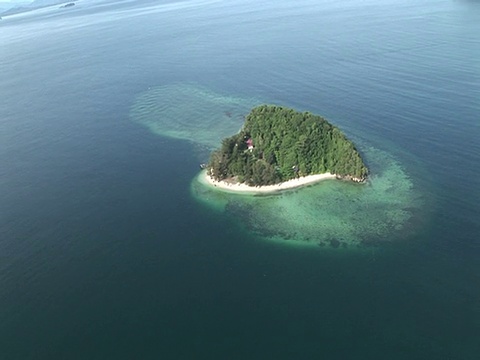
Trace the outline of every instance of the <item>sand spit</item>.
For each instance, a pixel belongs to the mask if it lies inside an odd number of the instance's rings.
[[[233,192],[252,193],[268,193],[295,188],[315,183],[324,180],[338,178],[335,174],[328,173],[312,175],[286,181],[278,184],[261,186],[250,186],[244,183],[236,183],[228,181],[217,181],[208,175],[206,170],[204,176],[206,183],[207,183],[219,189]]]

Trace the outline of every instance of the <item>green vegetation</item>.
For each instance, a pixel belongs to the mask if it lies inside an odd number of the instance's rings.
[[[347,139],[339,129],[329,123],[323,118],[307,112],[302,113],[288,108],[268,105],[263,105],[253,109],[247,117],[244,125],[238,134],[224,139],[221,148],[213,152],[208,167],[209,174],[216,180],[223,180],[232,178],[236,181],[255,186],[274,184],[292,179],[296,177],[329,172],[343,178],[362,181],[366,178],[367,169],[353,143]]]

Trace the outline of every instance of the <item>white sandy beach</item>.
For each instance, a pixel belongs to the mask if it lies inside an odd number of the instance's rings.
[[[217,181],[207,175],[207,171],[204,171],[204,177],[207,183],[213,186],[223,190],[235,192],[256,193],[266,193],[279,191],[299,187],[317,182],[324,180],[331,179],[335,179],[336,175],[329,173],[319,174],[302,177],[295,179],[289,180],[285,182],[273,185],[258,186],[256,187],[247,185],[243,183],[231,183],[224,181]]]

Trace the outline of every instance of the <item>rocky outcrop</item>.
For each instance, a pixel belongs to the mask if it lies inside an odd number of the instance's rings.
[[[358,183],[364,183],[367,179],[367,177],[366,176],[361,178],[355,177],[350,175],[342,176],[337,175],[337,179],[345,180],[348,181],[352,181]]]

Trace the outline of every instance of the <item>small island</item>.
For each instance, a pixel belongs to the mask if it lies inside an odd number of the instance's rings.
[[[69,2],[71,3],[68,3],[64,5],[60,6],[60,8],[66,8],[70,7],[75,6],[75,3],[73,2]]]
[[[206,180],[211,184],[220,188],[236,191],[269,192],[296,187],[321,180],[334,178],[362,182],[366,180],[368,170],[354,144],[336,127],[323,118],[308,112],[300,112],[284,107],[269,105],[262,105],[253,109],[248,115],[240,132],[223,140],[221,148],[213,152],[206,167]]]

